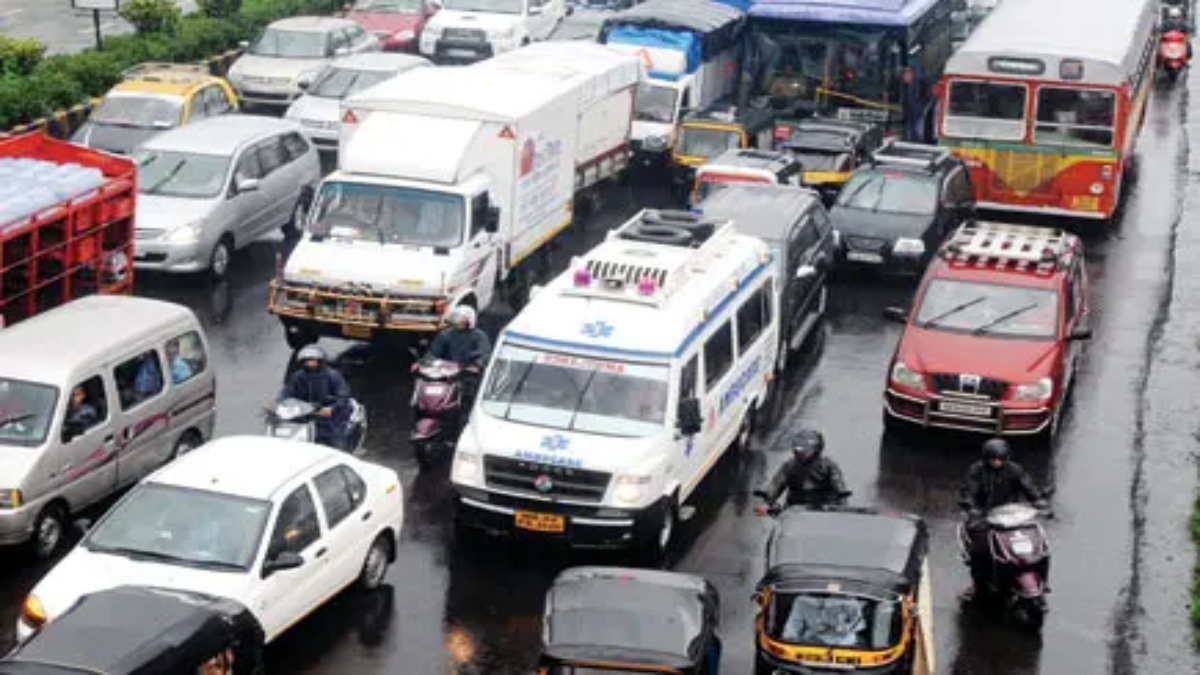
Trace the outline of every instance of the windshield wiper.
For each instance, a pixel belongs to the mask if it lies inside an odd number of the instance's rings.
[[[579,394],[573,406],[571,416],[566,425],[565,429],[573,429],[575,420],[578,414],[582,402],[588,391],[591,383],[598,371],[597,369],[593,369],[580,389]]]
[[[210,561],[192,558],[156,551],[151,551],[127,547],[107,547],[100,545],[94,545],[100,552],[116,554],[134,559],[147,559],[157,561],[187,565],[216,567],[241,569],[241,566],[231,562],[214,560]]]
[[[2,428],[28,419],[36,417],[36,413],[24,413],[0,419],[0,428]]]
[[[944,319],[967,309],[985,300],[987,296],[978,296],[978,297],[951,308],[921,323],[922,327],[927,328],[937,326]]]
[[[987,332],[990,328],[995,326],[1039,306],[1039,302],[1032,303],[1010,311],[972,330],[972,335],[979,335]]]
[[[181,159],[172,169],[168,171],[164,177],[148,188],[144,189],[144,194],[153,194],[164,185],[173,180],[187,163],[187,159]]]
[[[503,419],[508,420],[512,409],[513,401],[522,390],[533,368],[534,364],[531,360],[514,387],[506,402],[508,407],[505,411]]]

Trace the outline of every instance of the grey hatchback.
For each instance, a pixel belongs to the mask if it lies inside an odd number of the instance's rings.
[[[165,132],[142,145],[133,155],[138,164],[138,198],[136,220],[135,268],[176,273],[210,272],[217,279],[225,277],[233,252],[279,227],[287,234],[302,224],[321,174],[318,152],[296,123],[268,117],[238,115],[213,118]]]

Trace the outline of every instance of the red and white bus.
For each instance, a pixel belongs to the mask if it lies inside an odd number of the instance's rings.
[[[1107,220],[1116,212],[1155,76],[1157,0],[1004,0],[950,59],[938,88],[938,141],[963,158],[970,168],[980,208]]]

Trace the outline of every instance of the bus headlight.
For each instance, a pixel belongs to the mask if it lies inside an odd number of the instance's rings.
[[[1098,196],[1104,194],[1104,184],[1097,182],[1092,184],[1089,189],[1092,195]]]
[[[643,486],[650,482],[651,477],[646,475],[622,475],[617,478],[614,494],[615,501],[625,504],[634,504],[640,501],[643,495]]]

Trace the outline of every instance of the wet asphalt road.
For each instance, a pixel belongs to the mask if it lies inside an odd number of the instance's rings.
[[[1020,451],[1019,459],[1044,483],[1056,485],[1056,519],[1047,524],[1054,551],[1052,608],[1041,640],[1024,636],[987,618],[962,614],[955,597],[967,580],[954,543],[957,482],[975,455],[978,439],[938,435],[905,444],[881,439],[881,386],[899,328],[880,318],[883,307],[906,302],[911,288],[862,281],[835,286],[823,335],[804,362],[795,364],[771,427],[759,433],[757,454],[721,464],[701,491],[698,513],[683,529],[673,567],[712,579],[723,595],[724,673],[742,675],[752,670],[750,592],[761,571],[761,551],[767,524],[752,515],[749,494],[785,457],[779,436],[801,425],[821,428],[846,474],[856,502],[918,512],[931,522],[938,672],[970,675],[1090,673],[1200,673],[1187,641],[1185,583],[1192,556],[1181,533],[1195,482],[1197,327],[1200,322],[1200,280],[1189,270],[1200,258],[1200,235],[1188,231],[1200,205],[1189,184],[1200,160],[1189,161],[1184,119],[1186,92],[1157,90],[1139,145],[1139,176],[1119,227],[1086,231],[1095,336],[1083,365],[1058,448]],[[408,502],[404,544],[384,590],[368,596],[346,595],[307,619],[270,650],[271,673],[528,673],[536,656],[543,592],[557,571],[572,563],[622,563],[620,555],[572,554],[547,547],[509,547],[503,541],[467,556],[454,547],[446,467],[420,475],[408,446],[410,376],[401,356],[326,340],[371,415],[370,457],[397,469],[404,478]],[[220,377],[219,434],[257,433],[262,425],[256,410],[278,387],[289,354],[276,321],[266,313],[266,287],[281,243],[266,240],[237,255],[231,284],[217,290],[189,279],[143,279],[142,293],[192,305],[207,324]],[[602,214],[571,233],[570,247],[582,250],[639,206],[662,202],[659,194],[645,189],[616,194]],[[0,571],[0,643],[6,639],[21,597],[43,570],[12,568]],[[509,315],[500,310],[484,316],[493,332]]]

